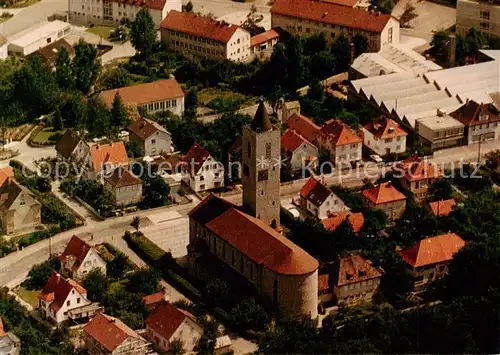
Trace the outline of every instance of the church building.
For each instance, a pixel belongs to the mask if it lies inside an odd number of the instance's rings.
[[[243,206],[239,207],[214,195],[210,195],[189,213],[190,242],[188,246],[189,270],[191,274],[202,279],[210,276],[205,272],[208,265],[202,261],[207,257],[215,258],[241,278],[254,287],[257,292],[274,305],[280,314],[286,318],[317,317],[318,297],[318,261],[298,246],[282,235],[280,225],[280,130],[272,125],[263,101],[261,102],[251,125],[244,128],[242,142],[243,182]],[[222,274],[218,276],[229,279],[229,275]]]

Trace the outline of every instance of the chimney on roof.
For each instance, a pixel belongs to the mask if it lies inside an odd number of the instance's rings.
[[[322,18],[326,17],[328,14],[328,12],[324,12],[322,16]]]

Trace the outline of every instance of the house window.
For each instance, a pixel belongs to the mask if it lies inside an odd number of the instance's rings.
[[[204,181],[204,177],[202,174],[200,177],[200,181]]]
[[[483,22],[481,22],[480,25],[480,30],[483,31],[489,31],[490,27],[489,28],[489,23]]]
[[[269,143],[266,143],[266,159],[271,159],[271,143],[267,142]]]
[[[486,20],[490,20],[490,13],[491,12],[487,11],[482,10],[481,12],[480,10],[480,18]]]
[[[200,185],[200,190],[204,190],[205,189],[205,185],[203,184],[204,185]]]
[[[262,170],[258,172],[258,181],[267,181],[268,179],[268,170]]]
[[[69,299],[66,303],[67,306],[70,306],[70,301]]]
[[[156,140],[154,139],[152,139],[151,143],[154,144],[156,144]]]
[[[46,42],[49,43],[51,43],[51,38],[47,38]]]
[[[78,296],[77,300],[77,304],[81,303],[80,302],[80,298]]]
[[[391,43],[392,43],[393,39],[393,28],[389,28],[388,33],[388,42]]]

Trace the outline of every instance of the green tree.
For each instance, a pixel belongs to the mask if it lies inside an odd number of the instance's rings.
[[[128,291],[135,294],[146,295],[152,294],[159,291],[159,287],[160,275],[156,270],[143,268],[133,272],[129,277],[129,280],[127,286]]]
[[[75,56],[72,63],[73,71],[75,74],[75,84],[76,88],[84,93],[88,93],[91,89],[100,72],[101,64],[98,55],[97,48],[81,40],[75,45]]]
[[[89,299],[94,302],[102,302],[108,287],[108,281],[106,277],[99,268],[94,268],[88,273],[83,281],[82,285],[87,291],[87,295]]]
[[[351,63],[351,54],[350,43],[348,39],[344,35],[340,35],[332,45],[331,50],[332,54],[336,57],[337,67],[338,71],[343,72],[348,70]]]
[[[73,87],[75,78],[74,75],[70,57],[68,52],[65,48],[61,48],[60,52],[59,52],[57,57],[55,66],[56,70],[56,80],[59,86],[64,89],[68,89]]]
[[[64,129],[64,124],[61,113],[59,109],[60,108],[56,108],[53,118],[52,126],[55,131],[60,131]]]
[[[113,279],[117,279],[122,277],[127,269],[128,259],[126,255],[121,252],[117,252],[114,257],[107,265],[107,276]]]
[[[265,32],[265,28],[259,25],[260,23],[263,19],[263,15],[257,12],[257,7],[253,4],[249,12],[246,17],[246,20],[240,26],[249,32],[251,36],[255,36],[261,33]]]
[[[151,208],[163,206],[168,203],[169,199],[170,190],[170,186],[160,176],[156,176],[152,178],[146,177],[144,187],[144,198],[143,202],[146,207]]]
[[[191,12],[193,11],[193,7],[194,7],[191,1],[188,1],[183,7],[183,11],[186,12]]]
[[[500,149],[496,149],[496,150],[491,151],[485,155],[486,163],[486,167],[491,170],[495,171],[500,169]]]
[[[151,53],[156,42],[156,33],[155,26],[153,20],[151,16],[146,8],[142,8],[137,14],[135,19],[132,23],[131,30],[131,41],[135,49],[140,53],[143,58],[145,58]]]
[[[132,221],[131,226],[135,229],[137,230],[135,231],[139,231],[140,225],[140,218],[139,216],[135,216]]]
[[[429,190],[430,195],[432,195],[434,201],[435,200],[446,200],[452,198],[453,188],[449,180],[450,179],[446,179],[442,178],[444,179],[439,179],[433,184],[431,186]]]
[[[324,98],[325,98],[325,94],[323,86],[319,80],[316,79],[311,82],[309,90],[307,94],[308,98],[309,98],[316,101],[323,102]]]
[[[119,130],[128,124],[128,117],[127,112],[123,103],[121,96],[117,92],[113,100],[111,111],[111,125],[116,128],[114,130]]]
[[[183,339],[175,338],[170,342],[169,347],[167,354],[176,355],[181,355],[185,353],[184,346],[184,342],[181,340]]]
[[[354,52],[354,56],[357,57],[362,54],[366,52],[368,52],[369,43],[367,38],[363,34],[357,33],[353,38]]]
[[[230,301],[230,288],[228,284],[224,281],[218,278],[213,278],[206,283],[205,290],[207,301],[216,306],[221,306],[226,304],[227,305]]]
[[[30,290],[38,290],[43,288],[47,282],[50,276],[54,272],[59,272],[61,267],[60,259],[56,257],[52,257],[46,261],[39,264],[34,265],[28,274],[27,279],[23,281],[22,286]]]
[[[141,144],[137,141],[129,141],[125,143],[126,150],[129,157],[134,158],[141,157],[142,155]]]
[[[114,69],[107,70],[104,74],[99,81],[101,86],[103,90],[108,90],[127,86],[132,85],[133,81],[130,74],[126,69],[121,66],[119,66]]]
[[[112,132],[113,128],[110,124],[111,116],[110,118],[110,113],[104,103],[96,98],[88,101],[86,111],[87,115],[84,127],[88,132],[89,136],[94,137],[100,137],[105,136]]]
[[[263,330],[268,322],[268,317],[266,312],[263,307],[256,302],[254,298],[245,298],[234,307],[231,311],[231,317],[233,321],[240,329],[245,330],[253,329],[254,330]]]

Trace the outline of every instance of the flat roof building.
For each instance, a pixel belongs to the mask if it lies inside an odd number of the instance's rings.
[[[10,42],[8,47],[8,51],[26,56],[63,38],[70,34],[72,26],[68,23],[57,20],[50,22],[44,21],[18,33],[10,38]]]

